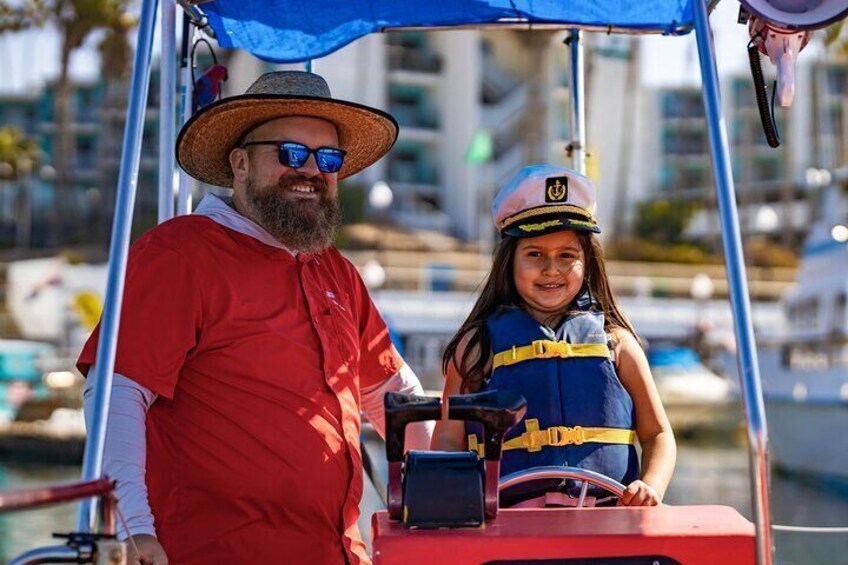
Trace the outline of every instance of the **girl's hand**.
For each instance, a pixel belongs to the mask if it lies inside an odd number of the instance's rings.
[[[661,504],[661,499],[655,489],[646,483],[640,480],[635,480],[627,486],[618,504],[620,506],[655,506]]]

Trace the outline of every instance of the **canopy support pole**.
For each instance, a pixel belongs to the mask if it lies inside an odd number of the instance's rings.
[[[95,364],[87,378],[94,379],[93,412],[83,460],[82,481],[93,481],[101,477],[109,405],[111,396],[115,358],[134,205],[137,186],[143,128],[150,79],[151,57],[158,0],[143,0],[139,24],[138,38],[130,87],[128,114],[125,128],[117,189],[115,213],[111,236],[106,292]],[[77,532],[91,532],[97,513],[96,502],[90,498],[82,501],[79,510]]]
[[[162,223],[174,216],[174,148],[176,124],[175,119],[176,91],[176,6],[173,0],[163,0],[162,4],[160,32],[161,36],[160,81],[159,182],[159,195],[158,222]]]
[[[571,121],[572,125],[572,138],[567,148],[567,152],[571,159],[571,166],[576,172],[586,175],[586,161],[585,144],[586,140],[585,125],[586,120],[585,107],[585,74],[584,61],[583,34],[578,28],[570,29],[570,34],[566,41],[570,50],[570,62],[572,109]]]
[[[183,33],[180,76],[180,99],[181,107],[179,124],[181,128],[191,117],[193,101],[192,96],[193,83],[192,76],[192,66],[195,62],[191,60],[191,52],[196,28],[191,24],[192,19],[186,11],[183,15]],[[180,168],[176,212],[178,216],[190,213],[192,208],[192,196],[191,192],[193,181],[185,171]]]
[[[757,562],[761,565],[771,565],[772,551],[769,503],[769,469],[767,457],[768,437],[759,369],[756,355],[750,303],[743,255],[725,119],[722,114],[714,46],[708,19],[706,0],[699,0],[693,3],[696,35],[703,86],[703,97],[708,127],[727,273],[737,344],[737,355],[747,430],[752,492],[752,503],[757,539]]]

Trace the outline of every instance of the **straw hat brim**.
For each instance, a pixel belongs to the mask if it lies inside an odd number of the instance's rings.
[[[337,128],[340,148],[347,152],[343,166],[338,174],[340,179],[350,176],[373,164],[387,153],[396,141],[398,133],[398,123],[388,114],[376,109],[346,101],[317,97],[254,94],[231,97],[214,103],[198,112],[183,126],[176,143],[176,159],[180,166],[191,176],[205,183],[226,187],[232,187],[233,177],[229,162],[229,153],[247,132],[270,120],[291,116],[302,116],[319,118],[333,123]]]

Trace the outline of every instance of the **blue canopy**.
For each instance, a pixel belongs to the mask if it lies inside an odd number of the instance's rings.
[[[207,15],[221,47],[242,49],[268,61],[282,63],[303,61],[324,56],[367,34],[394,28],[438,28],[468,26],[554,26],[613,30],[618,32],[680,34],[688,33],[693,27],[693,0],[430,0],[423,2],[395,0],[346,0],[342,2],[305,0],[213,0],[199,5]]]

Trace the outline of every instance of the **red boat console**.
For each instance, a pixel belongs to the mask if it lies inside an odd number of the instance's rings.
[[[608,558],[596,563],[642,563],[662,565],[682,564],[687,565],[747,565],[755,563],[755,526],[732,508],[723,506],[663,506],[630,508],[624,507],[572,509],[501,509],[496,518],[477,528],[411,530],[399,522],[390,520],[387,511],[377,512],[372,519],[374,565],[401,564],[407,565],[422,564],[456,565],[537,563],[547,565],[566,565],[570,563],[587,563],[586,559]]]
[[[392,393],[386,394],[387,456],[389,466],[388,511],[375,512],[372,523],[374,565],[520,565],[753,565],[756,561],[756,538],[754,525],[729,506],[595,507],[587,503],[590,483],[620,499],[625,485],[591,470],[565,466],[535,467],[500,477],[499,468],[503,435],[525,415],[526,400],[497,390],[477,394],[450,396],[448,410],[449,419],[480,422],[485,430],[486,453],[484,459],[475,452],[403,452],[405,426],[410,422],[438,418],[442,413],[439,399]],[[571,481],[582,486],[580,496],[572,499],[577,508],[500,508],[500,495],[520,488],[529,493],[540,487],[547,489],[550,481]]]

